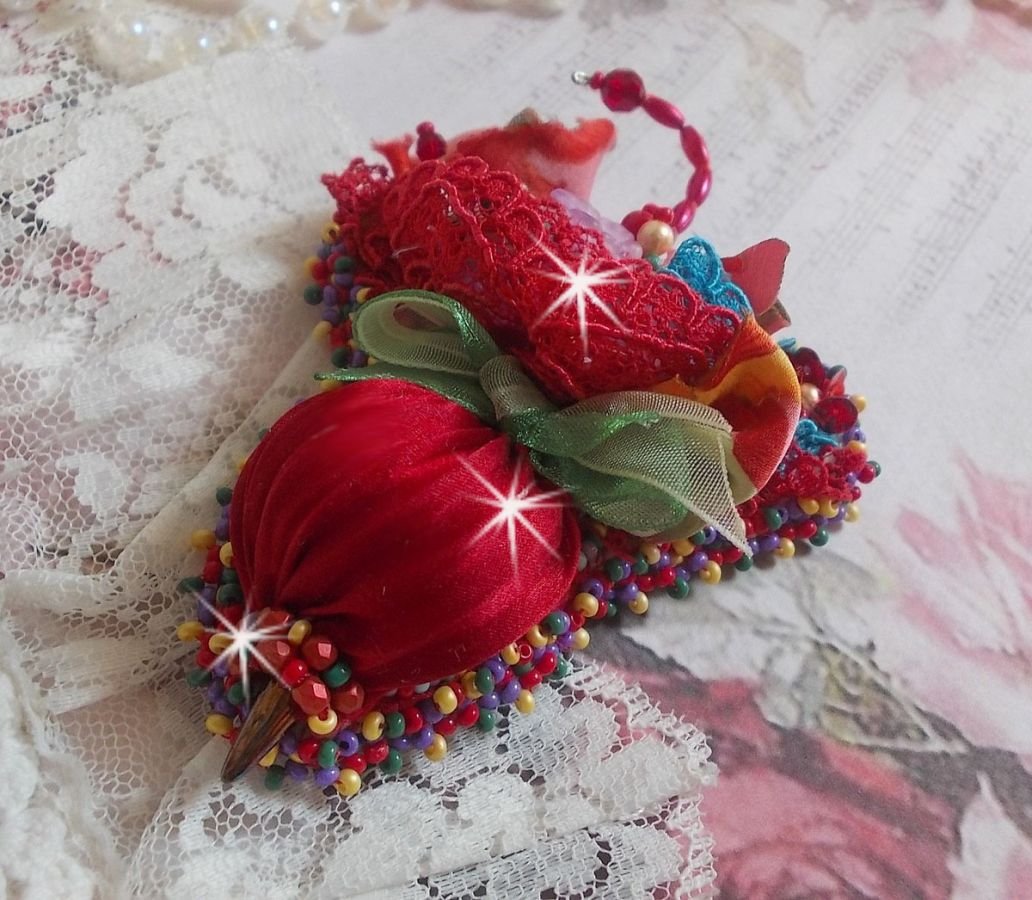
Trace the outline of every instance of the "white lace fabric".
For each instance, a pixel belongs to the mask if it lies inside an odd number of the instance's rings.
[[[189,647],[174,642],[174,626],[193,611],[175,584],[202,564],[187,535],[216,520],[215,487],[229,482],[260,431],[313,386],[311,374],[327,366],[327,346],[311,335],[313,313],[300,302],[301,266],[331,209],[317,176],[364,151],[291,53],[236,54],[128,89],[97,73],[75,34],[43,38],[30,29],[0,31],[5,136],[0,141],[0,406],[0,572],[0,772],[7,787],[0,803],[0,872],[10,893],[30,897],[532,897],[705,896],[712,890],[711,846],[697,814],[700,785],[713,775],[703,737],[690,726],[656,712],[641,691],[594,667],[578,669],[563,690],[540,689],[534,715],[514,716],[492,735],[458,734],[442,764],[414,758],[398,777],[372,777],[352,800],[324,796],[309,782],[267,792],[257,772],[226,788],[217,776],[226,744],[202,731],[203,697],[181,677]]]

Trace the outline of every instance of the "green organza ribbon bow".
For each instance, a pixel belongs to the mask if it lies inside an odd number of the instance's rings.
[[[346,382],[374,379],[400,379],[424,386],[456,402],[530,449],[530,460],[539,473],[571,494],[578,506],[596,520],[635,535],[671,540],[687,537],[704,525],[712,525],[736,545],[746,550],[744,525],[734,506],[756,491],[734,458],[730,425],[718,411],[692,400],[646,391],[628,391],[595,396],[560,409],[545,397],[511,356],[504,355],[466,307],[443,295],[408,289],[380,295],[359,308],[353,322],[354,339],[377,363],[365,368],[340,370],[316,377]]]

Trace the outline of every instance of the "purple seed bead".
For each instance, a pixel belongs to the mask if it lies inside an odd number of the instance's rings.
[[[487,709],[496,709],[500,703],[500,698],[497,692],[493,691],[479,698],[478,702],[481,707]]]
[[[543,657],[545,653],[545,648],[542,647],[538,648],[533,648],[531,660],[535,663],[539,662]]]
[[[614,599],[616,595],[614,589],[610,589],[605,591],[603,599],[608,603],[611,603]]]
[[[358,752],[360,744],[359,739],[355,732],[348,729],[342,729],[334,739],[337,743],[343,756],[351,756]]]
[[[705,567],[709,560],[708,556],[704,551],[696,550],[691,555],[687,561],[689,569],[692,573],[698,572]]]
[[[669,567],[671,559],[669,552],[662,552],[660,558],[658,562],[654,568],[660,570]]]
[[[589,563],[594,564],[597,560],[599,556],[600,550],[596,545],[589,543],[582,544],[582,550],[589,562]]]
[[[197,607],[197,619],[206,627],[212,627],[215,623],[215,615],[209,605],[203,602],[198,602]]]
[[[597,579],[591,578],[582,583],[581,588],[582,592],[590,593],[598,599],[601,599],[605,593],[605,589],[602,583]]]
[[[858,479],[856,474],[851,473],[846,476],[846,481],[850,486],[855,485]]]
[[[634,599],[639,591],[637,583],[633,581],[618,588],[616,594],[617,600],[624,603],[629,602]]]
[[[349,301],[353,302],[357,302],[357,293],[361,290],[361,286],[355,285],[350,288],[349,294]]]
[[[675,579],[690,580],[691,574],[687,567],[683,565],[679,565],[674,568]]]
[[[573,642],[573,632],[567,632],[557,638],[555,646],[557,646],[561,651],[565,651],[569,650]]]
[[[701,531],[703,545],[709,545],[717,538],[717,531],[710,526],[705,526]]]
[[[222,682],[218,680],[213,680],[209,685],[206,691],[206,698],[209,703],[213,704],[221,698],[224,692]]]
[[[432,725],[437,723],[443,718],[443,714],[439,711],[432,700],[428,699],[420,702],[419,708],[426,722]]]
[[[323,287],[322,296],[322,303],[329,305],[336,306],[338,302],[338,297],[336,289],[331,285],[329,284]]]
[[[331,254],[333,248],[329,245],[324,243],[320,245],[316,252],[317,257],[323,260],[327,259]]]
[[[236,716],[237,710],[235,706],[225,698],[219,698],[213,705],[213,709],[217,712],[228,717],[232,718]]]
[[[776,534],[767,534],[759,537],[757,541],[759,553],[769,553],[776,549],[780,543],[780,537]]]
[[[490,670],[493,677],[496,682],[502,678],[507,668],[506,664],[498,657],[495,657],[488,660],[484,665]]]
[[[228,520],[224,521],[220,520],[215,527],[214,532],[217,539],[221,541],[225,541],[229,539],[229,524]]]
[[[285,755],[289,756],[297,751],[298,743],[296,735],[291,731],[288,730],[281,738],[279,744],[280,751]]]
[[[839,509],[835,516],[834,516],[828,520],[829,524],[839,523],[845,518],[846,512],[845,504],[842,504]]]
[[[514,703],[520,692],[521,685],[517,677],[513,677],[505,684],[500,693],[500,699],[503,704],[509,704]]]
[[[353,283],[353,275],[349,271],[344,273],[337,273],[332,276],[332,281],[334,285],[344,288],[350,288]]]
[[[304,764],[296,762],[292,760],[288,760],[285,766],[287,775],[294,780],[301,781],[307,778],[309,770]]]
[[[758,539],[754,538],[750,538],[746,541],[749,547],[752,555],[758,554],[759,550],[759,543]]]
[[[401,737],[390,739],[389,742],[390,747],[403,753],[409,751],[413,745],[411,738],[408,736],[401,736]]]
[[[211,668],[211,671],[214,677],[223,678],[229,673],[229,662],[228,658],[224,657],[218,660]]]
[[[433,741],[434,735],[434,730],[428,726],[424,726],[421,730],[411,737],[412,746],[419,750],[424,750],[429,747]]]
[[[342,317],[339,309],[335,307],[331,308],[325,308],[322,313],[321,319],[328,322],[332,325],[338,325],[341,321]]]
[[[353,368],[357,368],[365,366],[368,358],[367,354],[363,351],[359,350],[354,350],[351,354],[349,360],[349,366]]]
[[[814,524],[819,528],[826,526],[829,520],[825,517],[820,515],[814,515],[813,520]]]
[[[338,767],[334,766],[326,769],[321,769],[316,772],[314,776],[314,781],[319,787],[326,788],[330,787],[336,782],[340,775],[340,771]]]
[[[212,605],[214,602],[217,589],[217,585],[205,585],[201,591],[199,596]]]

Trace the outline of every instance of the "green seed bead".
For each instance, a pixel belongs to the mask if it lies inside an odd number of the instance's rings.
[[[874,473],[875,477],[880,476],[882,469],[879,463],[873,460],[868,460],[868,465],[870,465]]]
[[[571,662],[561,655],[558,660],[557,665],[552,677],[559,679],[566,678],[570,673],[572,669]]]
[[[691,591],[691,587],[688,579],[682,578],[676,578],[672,585],[668,589],[669,595],[676,599],[683,599],[688,597]]]
[[[196,593],[201,591],[204,587],[204,582],[202,578],[198,576],[190,576],[181,580],[178,584],[178,589],[183,592],[190,593]]]
[[[529,672],[534,668],[534,664],[530,662],[518,664],[512,668],[515,675],[520,676]]]
[[[381,768],[385,773],[392,774],[398,773],[401,769],[403,760],[400,752],[396,749],[392,748],[381,764]]]
[[[824,527],[816,529],[818,530],[809,538],[809,542],[814,546],[821,547],[827,544],[829,539],[829,533]]]
[[[351,669],[344,663],[339,661],[321,673],[321,677],[325,684],[332,689],[340,687],[346,684],[349,680],[351,676]]]
[[[385,733],[388,738],[397,738],[403,735],[405,728],[405,721],[403,715],[397,712],[392,712],[385,715]]]
[[[331,740],[323,741],[320,746],[317,757],[320,768],[326,769],[331,767],[336,764],[337,756],[339,748],[337,744]]]
[[[650,568],[648,563],[643,556],[639,554],[636,559],[633,565],[633,570],[635,574],[647,574]]]
[[[235,569],[231,568],[224,568],[221,573],[220,578],[220,583],[224,585],[227,584],[239,584],[239,578]]]
[[[321,304],[323,293],[321,286],[314,284],[306,286],[303,293],[304,301],[310,305],[315,306]]]
[[[689,540],[697,546],[702,546],[705,542],[705,534],[701,530],[690,536]]]
[[[244,690],[242,682],[235,682],[229,689],[226,694],[227,701],[238,707],[244,700]]]
[[[779,528],[784,524],[784,520],[778,509],[771,507],[764,510],[763,514],[766,523],[771,530],[775,530]]]
[[[283,786],[286,772],[284,767],[278,766],[272,766],[267,769],[264,780],[265,787],[270,790],[277,790]]]
[[[216,489],[215,496],[216,501],[220,506],[224,507],[230,504],[233,492],[231,487],[225,486],[221,486]]]
[[[496,727],[497,719],[495,712],[489,709],[481,709],[477,725],[480,731],[485,732],[490,732]]]
[[[734,563],[736,570],[744,572],[750,570],[753,566],[753,558],[744,555]]]
[[[351,271],[354,267],[354,261],[351,257],[342,255],[337,258],[334,265],[334,270],[336,274],[342,274]]]
[[[553,635],[558,636],[567,632],[570,626],[569,617],[561,613],[554,612],[545,617],[545,624],[549,632]]]
[[[476,673],[474,682],[478,691],[482,694],[489,694],[494,690],[495,684],[495,680],[491,670],[486,667],[481,667]]]
[[[611,581],[618,581],[622,579],[624,575],[624,562],[617,558],[612,558],[606,562],[605,567],[607,575]]]
[[[338,368],[344,367],[347,365],[350,355],[350,350],[346,347],[336,347],[331,354],[331,361],[332,365]]]
[[[187,682],[191,687],[196,688],[209,684],[212,677],[210,672],[202,668],[197,668],[187,672],[186,678]]]
[[[613,602],[609,602],[606,613],[606,618],[612,618],[617,616],[618,612],[618,605],[614,600]]]
[[[243,599],[243,591],[240,585],[236,583],[228,583],[219,587],[216,593],[216,604],[220,606],[227,606]]]

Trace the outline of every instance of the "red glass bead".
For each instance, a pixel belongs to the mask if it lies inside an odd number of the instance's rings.
[[[243,616],[245,610],[243,604],[233,604],[222,608],[220,611],[222,616],[229,622],[234,625],[238,624]]]
[[[405,721],[405,734],[411,734],[416,733],[424,727],[424,718],[421,712],[415,706],[411,706],[401,712]]]
[[[826,397],[815,406],[810,415],[814,422],[824,431],[830,434],[841,434],[853,427],[857,421],[858,415],[857,409],[849,399],[844,397]]]
[[[359,774],[363,774],[368,764],[366,755],[360,752],[344,758],[341,762],[340,768],[351,768]]]
[[[600,87],[600,93],[603,103],[612,111],[628,111],[633,110],[642,105],[646,95],[643,82],[639,75],[631,70],[625,69],[618,69],[610,72],[603,77]]]
[[[637,577],[636,582],[640,591],[645,592],[651,591],[655,585],[653,577],[648,575],[642,575]]]
[[[210,650],[206,644],[198,648],[195,656],[195,660],[198,667],[206,669],[214,665],[217,658],[216,654]]]
[[[266,608],[260,611],[256,619],[256,627],[267,629],[282,629],[285,635],[287,628],[287,624],[291,619],[290,614],[283,610]]]
[[[859,488],[854,486],[855,487],[851,488],[850,495],[853,502],[857,501],[862,497],[862,492]]]
[[[811,520],[807,520],[796,525],[796,535],[802,539],[807,539],[813,536],[817,530],[817,524]]]
[[[377,765],[384,761],[389,753],[389,746],[386,740],[381,740],[374,743],[367,745],[364,752],[365,760],[368,765]]]
[[[301,684],[309,673],[309,669],[306,663],[301,659],[294,657],[284,664],[280,672],[282,678],[284,682],[288,687],[293,688]]]
[[[316,759],[322,742],[319,738],[309,737],[300,741],[297,746],[297,755],[302,762],[307,765],[312,765]]]
[[[435,731],[445,737],[452,735],[456,730],[458,726],[455,716],[449,715],[438,721],[434,727]]]
[[[525,689],[532,690],[540,684],[543,677],[541,673],[535,669],[520,676],[520,683]]]
[[[659,123],[670,128],[681,129],[684,124],[684,117],[678,108],[668,101],[651,95],[645,98],[642,105],[646,113],[653,119]]]
[[[655,577],[656,583],[659,587],[666,587],[672,585],[676,578],[676,575],[672,567],[663,568]]]
[[[397,696],[401,698],[411,698],[414,694],[414,686],[410,685],[402,685],[397,690]]]
[[[320,282],[327,280],[328,273],[327,266],[324,260],[317,259],[312,262],[310,273],[313,279]]]
[[[351,715],[361,709],[365,701],[365,695],[364,690],[360,684],[350,681],[346,686],[333,690],[330,699],[330,704],[335,711],[347,715]]]
[[[221,561],[217,560],[206,562],[202,570],[202,578],[206,584],[218,584],[222,570]]]
[[[479,707],[476,703],[470,702],[459,709],[455,716],[457,723],[463,727],[470,727],[478,721],[480,712]]]
[[[710,158],[705,142],[699,132],[691,124],[682,128],[680,132],[680,141],[682,149],[686,157],[695,169],[709,168]]]
[[[232,743],[235,741],[239,733],[239,729],[235,727],[232,728],[224,735],[225,739]]]
[[[675,208],[675,213],[674,220],[672,224],[675,231],[679,233],[687,229],[693,220],[698,207],[696,203],[685,200],[678,204]]]
[[[416,144],[416,156],[421,161],[437,159],[445,155],[447,147],[445,139],[433,130],[433,126],[430,126],[431,130],[426,133],[419,133]]]
[[[330,639],[322,636],[311,636],[301,644],[301,654],[312,669],[319,671],[329,668],[338,659],[338,652],[336,647]]]
[[[546,653],[541,659],[536,667],[535,671],[539,672],[541,676],[546,677],[556,670],[557,662],[557,654],[553,653]]]
[[[790,539],[794,539],[797,535],[796,526],[788,524],[781,527],[778,531],[779,537]]]
[[[723,551],[724,562],[727,564],[733,564],[739,561],[743,556],[743,552],[737,548],[731,548]]]
[[[825,377],[825,369],[816,352],[809,348],[803,347],[791,354],[791,361],[801,383],[809,383],[819,387],[823,384]]]
[[[876,476],[874,468],[869,463],[864,465],[858,474],[858,480],[862,483],[866,484],[872,482]]]
[[[275,670],[280,670],[283,666],[293,655],[293,646],[285,640],[271,639],[258,642],[256,646],[256,652]]]
[[[309,677],[292,689],[291,696],[295,703],[309,716],[320,715],[328,709],[330,704],[330,692],[327,686],[319,678]],[[285,666],[283,672],[287,671]]]
[[[701,168],[696,170],[689,182],[686,192],[686,199],[698,205],[702,204],[708,196],[712,183],[712,172],[707,168]]]
[[[710,560],[718,565],[722,565],[724,561],[724,553],[721,551],[711,550],[707,550],[707,554]]]

